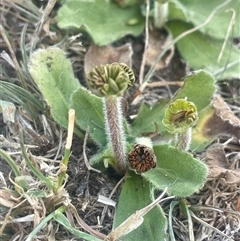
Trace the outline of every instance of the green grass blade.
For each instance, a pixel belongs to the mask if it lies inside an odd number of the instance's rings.
[[[174,201],[172,202],[171,202],[169,211],[168,222],[168,229],[169,233],[170,241],[176,241],[173,230],[172,217],[172,213],[174,208],[178,203],[179,205],[179,201]]]
[[[20,170],[19,170],[17,165],[16,163],[4,150],[0,149],[0,156],[8,163],[12,170],[15,176],[15,177],[19,177],[22,176]],[[26,192],[27,188],[27,184],[24,180],[20,180],[22,181],[19,181],[19,184]]]
[[[27,153],[25,148],[24,146],[23,137],[23,133],[21,129],[19,133],[20,137],[20,143],[22,151],[24,158],[28,165],[28,166],[30,169],[38,178],[40,180],[44,183],[49,187],[53,189],[54,190],[56,190],[56,186],[50,179],[46,177],[37,169],[36,169],[30,160]]]
[[[31,232],[26,240],[26,241],[30,241],[33,240],[33,239],[42,228],[55,216],[57,212],[64,212],[66,208],[63,206],[60,207],[56,210],[51,213],[40,222],[35,229]]]
[[[61,213],[62,212],[56,211],[54,217],[55,221],[56,221],[66,228],[67,230],[76,236],[76,237],[81,238],[88,241],[102,241],[102,239],[97,238],[91,235],[80,231],[74,228],[66,217],[66,216]]]

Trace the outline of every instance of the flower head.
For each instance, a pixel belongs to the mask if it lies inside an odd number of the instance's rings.
[[[141,173],[145,172],[151,169],[156,167],[156,157],[153,151],[153,149],[144,145],[138,144],[137,143],[134,147],[134,148],[128,155],[128,157],[129,163],[132,169],[136,170],[136,172]]]
[[[167,129],[168,132],[172,134],[183,133],[187,131],[187,130],[195,125],[198,119],[198,114],[197,109],[194,103],[186,100],[184,99],[178,99],[169,105],[169,106],[165,111],[165,116],[163,120],[163,124]]]
[[[126,90],[132,86],[135,80],[135,78],[133,72],[130,67],[129,68],[126,64],[120,63],[113,63],[111,64],[107,64],[98,66],[92,69],[87,76],[88,83],[90,88],[95,95],[102,97],[111,95],[122,96]]]

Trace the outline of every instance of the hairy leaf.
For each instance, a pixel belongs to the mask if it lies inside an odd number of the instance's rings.
[[[177,47],[183,57],[189,64],[193,69],[203,69],[211,73],[219,80],[230,78],[239,77],[240,62],[239,58],[240,52],[234,45],[227,41],[225,48],[222,51],[223,40],[219,40],[215,39],[203,34],[199,31],[196,31],[177,42]],[[175,21],[170,21],[167,25],[170,29],[174,37],[176,37],[186,30],[191,29],[192,25],[188,23],[177,20]],[[221,58],[218,60],[220,53],[222,54]]]
[[[201,71],[194,71],[189,75],[185,77],[184,81],[184,85],[174,97],[171,102],[177,99],[187,97],[187,101],[192,101],[196,105],[199,113],[203,108],[209,105],[211,101],[211,97],[212,97],[215,91],[215,87],[214,85],[215,81],[213,77],[208,73],[204,71],[200,70]],[[152,109],[146,106],[142,106],[137,117],[134,122],[132,126],[132,132],[136,137],[141,135],[143,132],[147,132],[154,131],[155,126],[154,125],[154,121],[159,126],[159,130],[162,135],[166,128],[163,126],[162,121],[164,117],[165,112],[165,108],[170,104],[165,102],[163,103],[159,103],[155,105]]]
[[[141,174],[158,189],[163,189],[168,186],[168,193],[171,195],[180,196],[180,197],[192,195],[193,193],[197,191],[203,186],[207,176],[208,172],[207,166],[203,163],[195,158],[190,154],[184,151],[180,150],[168,145],[159,145],[154,147],[154,152],[157,158],[157,164],[156,168]]]
[[[72,27],[81,28],[85,29],[91,36],[96,44],[101,45],[106,45],[128,34],[139,35],[143,31],[144,27],[144,17],[141,15],[140,6],[136,5],[123,9],[119,7],[112,1],[83,1],[85,0],[71,1],[71,0],[66,2],[58,12],[58,23],[59,27],[64,28]]]
[[[103,107],[101,98],[98,97],[92,94],[86,89],[82,87],[81,86],[72,96],[71,101],[69,104],[70,108],[75,109],[76,113],[76,123],[80,128],[85,130],[89,128],[89,131],[90,135],[94,141],[103,146],[107,143],[104,124]]]
[[[150,197],[151,195],[151,191],[150,184],[140,176],[135,174],[136,173],[131,172],[130,177],[126,179],[121,193],[116,212],[114,222],[114,229],[118,226],[128,218],[132,214],[137,210],[141,209],[150,204],[152,201]],[[138,228],[134,230],[130,233],[120,238],[123,241],[149,240],[147,241],[166,240],[166,226],[167,224],[166,219],[160,206],[156,206],[148,213],[143,217],[144,221]]]
[[[69,109],[70,98],[73,92],[80,87],[79,81],[75,77],[72,68],[71,63],[66,57],[64,52],[60,49],[55,47],[43,50],[39,50],[34,53],[31,57],[30,61],[29,70],[34,80],[38,86],[44,97],[46,101],[50,107],[53,118],[61,125],[66,128],[68,124],[68,113]]]
[[[219,0],[173,0],[169,6],[169,20],[182,20],[192,24],[196,26],[202,23],[206,20],[213,10],[217,6],[227,1]],[[236,21],[240,16],[240,1],[235,1],[230,1],[224,6],[217,11],[213,17],[210,22],[200,29],[200,31],[207,35],[220,39],[225,39],[229,27],[231,31],[231,37],[239,37],[240,21]]]

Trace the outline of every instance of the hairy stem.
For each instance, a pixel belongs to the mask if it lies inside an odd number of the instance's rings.
[[[122,113],[121,102],[121,97],[114,96],[112,95],[113,96],[108,96],[104,98],[103,99],[104,110],[105,116],[105,124],[106,132],[108,136],[108,140],[111,147],[114,155],[116,159],[117,169],[116,171],[120,174],[124,174],[126,170],[126,143],[124,130],[123,125]]]
[[[191,142],[192,132],[192,128],[189,128],[186,132],[178,134],[175,134],[175,146],[180,149],[183,150],[187,151],[189,149]]]

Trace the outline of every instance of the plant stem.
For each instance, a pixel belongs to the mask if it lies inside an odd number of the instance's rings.
[[[57,192],[62,185],[66,175],[69,159],[71,154],[71,150],[73,134],[75,117],[75,110],[71,109],[70,108],[68,115],[68,131],[67,140],[66,142],[64,156],[60,164],[60,172],[58,180],[58,186],[56,190],[55,190],[57,194]]]
[[[154,26],[159,29],[163,27],[163,26],[167,20],[168,12],[168,2],[164,3],[159,3],[156,1],[153,3],[155,4],[154,9]]]
[[[126,143],[124,130],[123,125],[122,112],[121,103],[122,99],[123,98],[112,95],[103,98],[103,102],[105,118],[105,124],[106,132],[108,136],[108,140],[111,147],[114,155],[116,159],[117,169],[116,171],[120,174],[124,174],[126,170]]]
[[[186,132],[177,134],[175,134],[175,146],[179,149],[187,151],[189,148],[191,143],[192,129],[193,128],[189,128]]]

